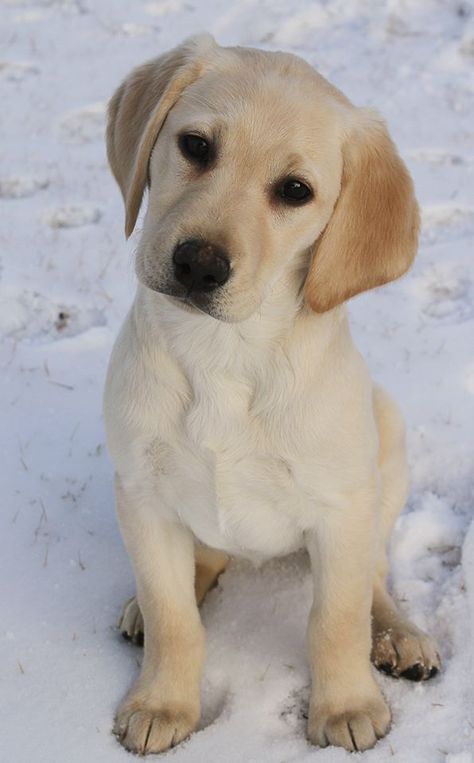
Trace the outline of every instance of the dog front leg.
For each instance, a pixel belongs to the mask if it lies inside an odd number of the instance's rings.
[[[195,729],[200,715],[200,680],[204,655],[204,632],[196,602],[194,587],[195,566],[193,536],[183,526],[160,517],[154,499],[142,489],[135,490],[126,489],[117,477],[116,482],[117,510],[123,537],[135,571],[138,599],[144,620],[146,635],[142,668],[136,683],[120,705],[116,718],[114,730],[120,741],[128,750],[142,754],[164,751],[181,741]]]
[[[306,534],[306,543],[310,555],[314,584],[314,599],[308,627],[309,654],[312,682],[308,724],[308,736],[313,743],[322,746],[333,744],[354,751],[370,748],[386,733],[390,722],[390,712],[373,677],[370,663],[371,637],[370,613],[371,609],[375,553],[374,490],[369,489],[356,496],[352,495],[350,504],[327,508],[320,524]]]

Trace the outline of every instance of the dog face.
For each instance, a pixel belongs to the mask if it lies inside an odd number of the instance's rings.
[[[169,114],[155,145],[150,162],[150,195],[143,233],[137,256],[137,276],[148,287],[182,299],[223,320],[238,321],[252,315],[284,269],[293,267],[308,268],[309,258],[304,255],[327,224],[339,192],[342,169],[341,142],[336,117],[323,103],[319,109],[301,103],[301,88],[295,98],[293,79],[272,74],[259,83],[260,76],[248,66],[226,75],[207,73],[187,89]]]
[[[315,311],[328,310],[356,293],[399,276],[408,268],[416,249],[418,217],[411,181],[380,119],[353,107],[341,94],[301,60],[287,54],[220,48],[207,39],[192,42],[134,72],[116,93],[109,109],[108,146],[111,165],[126,200],[128,233],[133,229],[145,184],[149,186],[148,206],[136,261],[136,273],[143,284],[224,321],[241,321],[255,313],[282,274],[293,272],[295,293],[304,285],[306,300]]]

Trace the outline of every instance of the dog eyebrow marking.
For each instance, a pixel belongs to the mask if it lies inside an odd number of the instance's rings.
[[[289,177],[295,177],[311,187],[316,196],[317,184],[316,179],[313,172],[308,171],[308,163],[301,155],[294,153],[287,157],[285,163],[282,167],[269,183],[269,187],[271,188]]]
[[[290,175],[294,173],[301,173],[305,174],[306,172],[305,168],[307,163],[301,155],[297,153],[292,153],[287,157],[285,165],[282,171],[282,175]]]

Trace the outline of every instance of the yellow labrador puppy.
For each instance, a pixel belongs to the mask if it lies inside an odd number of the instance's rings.
[[[417,680],[431,678],[440,666],[433,641],[401,616],[386,589],[386,543],[408,491],[403,422],[392,399],[372,382],[365,364],[352,342],[344,302],[353,295],[402,276],[415,257],[419,219],[411,179],[378,115],[355,106],[303,61],[289,54],[218,46],[210,36],[200,36],[134,70],[111,99],[107,135],[109,162],[125,200],[127,236],[133,231],[146,187],[149,202],[136,256],[137,296],[114,348],[107,380],[105,403],[108,444],[115,468],[118,517],[136,577],[137,597],[125,606],[121,630],[133,639],[145,628],[145,652],[140,676],[118,710],[115,731],[126,749],[141,753],[164,751],[194,731],[200,717],[200,685],[205,639],[197,605],[233,554],[263,559],[307,548],[314,579],[314,598],[307,630],[312,684],[307,736],[316,745],[337,744],[351,751],[369,748],[389,730],[390,711],[373,676],[370,659],[383,671]]]

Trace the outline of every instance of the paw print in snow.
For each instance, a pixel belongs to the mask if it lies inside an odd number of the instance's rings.
[[[96,206],[84,203],[77,203],[62,206],[48,211],[43,216],[44,222],[52,228],[57,229],[74,228],[97,223],[101,218],[102,214],[100,209]]]
[[[37,343],[45,343],[79,335],[91,329],[105,325],[105,317],[102,310],[92,304],[79,303],[72,299],[57,301],[32,290],[3,289],[0,295],[0,338],[9,338],[19,341],[25,340]]]
[[[40,70],[35,64],[27,61],[0,61],[0,78],[13,82],[20,82],[30,76],[39,74]]]
[[[303,734],[305,733],[307,723],[310,687],[306,686],[292,691],[288,697],[284,707],[280,713],[280,718],[286,722],[290,726],[293,731]]]
[[[457,237],[462,237],[473,232],[474,228],[474,207],[454,204],[440,204],[424,207],[422,210],[422,240],[426,243],[433,243],[452,238],[453,234]]]
[[[60,130],[62,138],[67,142],[81,144],[103,139],[105,124],[106,106],[104,102],[97,102],[86,107],[69,113],[63,117],[60,123]]]
[[[448,323],[459,323],[468,320],[474,316],[474,305],[472,283],[463,271],[447,266],[442,267],[438,265],[427,269],[418,279],[414,280],[413,288],[421,303],[421,310],[424,316],[439,322]]]
[[[31,196],[40,190],[47,188],[50,181],[45,177],[26,175],[19,175],[0,178],[0,198],[5,199],[18,199]]]

